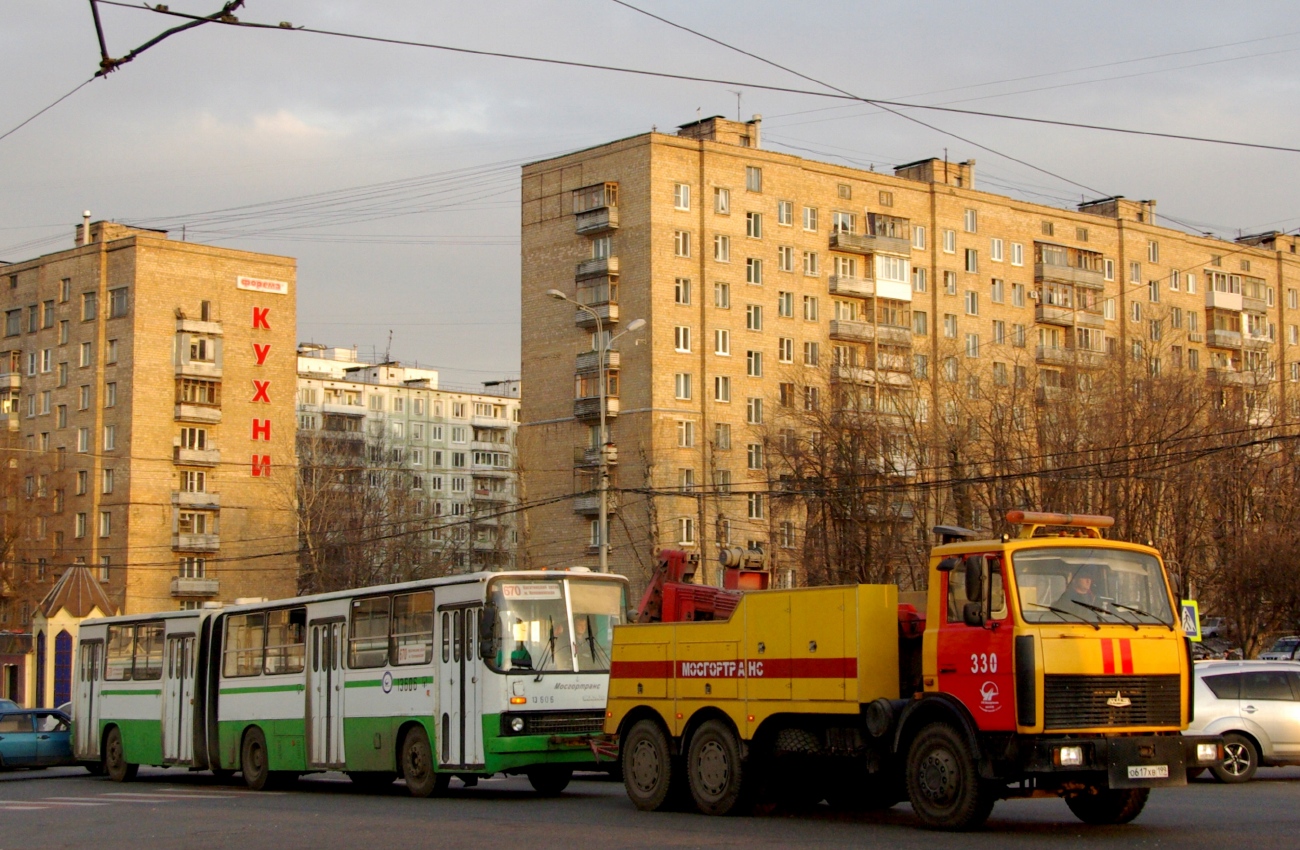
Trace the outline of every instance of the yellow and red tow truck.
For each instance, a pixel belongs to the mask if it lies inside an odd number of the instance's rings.
[[[1020,533],[987,540],[963,528],[937,527],[943,542],[931,552],[928,591],[901,596],[894,584],[768,590],[755,561],[743,553],[724,553],[728,590],[692,584],[693,562],[682,552],[666,552],[635,624],[615,628],[605,732],[617,737],[626,792],[638,809],[655,810],[688,802],[707,815],[737,812],[760,800],[819,802],[854,808],[884,808],[908,798],[923,824],[938,829],[969,829],[984,822],[998,798],[1060,796],[1080,820],[1096,824],[1127,823],[1140,813],[1152,788],[1186,784],[1187,773],[1222,759],[1222,741],[1182,735],[1193,713],[1192,660],[1163,564],[1155,548],[1103,537],[1109,517],[1013,511],[1006,518]]]

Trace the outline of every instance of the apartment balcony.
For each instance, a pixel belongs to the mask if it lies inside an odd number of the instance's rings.
[[[1048,324],[1066,327],[1073,327],[1075,323],[1076,310],[1070,307],[1042,304],[1035,305],[1035,322],[1042,324]]]
[[[1241,332],[1237,331],[1217,329],[1209,329],[1207,332],[1207,345],[1219,348],[1229,348],[1238,349],[1242,347],[1243,339]]]
[[[859,342],[872,342],[876,339],[875,326],[869,323],[857,321],[836,319],[830,321],[829,331],[831,339],[840,341]]]
[[[578,354],[576,360],[576,373],[591,373],[599,370],[599,351],[585,351]],[[606,360],[606,368],[611,369],[619,369],[622,362],[619,350],[608,350]]]
[[[1262,350],[1270,348],[1275,343],[1266,335],[1259,335],[1246,332],[1242,336],[1243,345],[1246,349],[1257,350]]]
[[[362,418],[366,415],[365,408],[359,404],[351,404],[339,402],[324,402],[321,406],[321,412],[327,414],[337,414]]]
[[[906,257],[911,257],[911,244],[909,239],[897,237],[850,233],[839,231],[830,233],[829,250],[866,255],[882,253]]]
[[[1081,327],[1101,329],[1105,327],[1105,318],[1103,314],[1099,312],[1094,312],[1080,309],[1075,312],[1075,325]]]
[[[617,206],[607,206],[576,213],[575,218],[576,233],[584,235],[598,235],[608,233],[618,229],[619,225],[619,211]]]
[[[587,446],[577,446],[574,450],[574,466],[579,467],[599,467],[601,459],[601,449]],[[606,463],[611,466],[617,464],[618,458],[617,446],[609,443],[606,447]]]
[[[215,448],[205,449],[192,449],[175,446],[173,450],[173,462],[177,464],[195,466],[217,466],[221,461],[220,450]]]
[[[1239,293],[1217,291],[1211,288],[1206,293],[1205,304],[1207,308],[1221,309],[1238,312],[1243,310],[1243,296]]]
[[[1035,264],[1035,282],[1046,282],[1065,283],[1092,289],[1100,290],[1104,289],[1104,276],[1103,271],[1080,268],[1071,266],[1040,262]]]
[[[494,504],[495,503],[504,503],[510,501],[510,494],[504,490],[495,490],[488,488],[477,488],[472,491],[471,497],[473,502]]]
[[[617,256],[610,257],[592,258],[580,262],[576,265],[575,274],[575,280],[581,280],[619,274],[619,261]]]
[[[472,440],[470,443],[471,450],[502,452],[508,452],[510,449],[510,443],[506,442],[499,442],[480,440]]]
[[[1066,397],[1066,389],[1063,387],[1041,386],[1036,388],[1035,396],[1037,403],[1044,404],[1060,401]]]
[[[896,387],[910,387],[913,382],[911,373],[901,367],[885,367],[855,366],[840,364],[833,364],[831,372],[831,377],[833,381],[844,383],[875,384]]]
[[[913,343],[913,336],[911,328],[900,327],[889,325],[877,325],[875,331],[877,341],[882,344],[903,347],[911,347]]]
[[[599,515],[600,497],[598,493],[584,493],[575,497],[573,501],[573,510],[575,514],[594,517]],[[612,517],[617,511],[618,503],[617,494],[613,492],[607,492],[607,514]]]
[[[495,429],[508,429],[513,424],[511,420],[505,417],[499,417],[475,415],[471,417],[471,425],[476,428]]]
[[[175,407],[175,419],[181,421],[211,424],[220,423],[222,416],[221,407],[183,403],[177,403]]]
[[[180,333],[186,333],[221,336],[223,332],[221,322],[205,321],[187,318],[177,318],[176,331]]]
[[[2,414],[7,424],[7,429],[10,431],[18,431],[21,427],[21,421],[20,414],[16,411],[9,411],[9,412]]]
[[[875,280],[871,279],[846,276],[830,276],[829,281],[829,294],[838,296],[867,298],[876,296]]]
[[[589,305],[589,309],[575,309],[575,325],[580,328],[591,330],[596,327],[596,320],[591,311],[598,315],[603,326],[608,327],[619,322],[619,304],[610,302],[603,302]]]
[[[1221,384],[1239,386],[1254,384],[1254,373],[1243,372],[1231,367],[1211,367],[1206,370],[1211,380]]]
[[[1242,295],[1242,311],[1260,314],[1266,314],[1268,310],[1268,305],[1266,300]]]
[[[198,578],[176,577],[172,579],[170,592],[172,597],[212,597],[219,595],[220,581],[214,578]]]
[[[172,491],[171,496],[171,501],[174,506],[187,509],[201,509],[212,510],[219,509],[221,501],[220,493],[212,492]]]
[[[0,373],[0,389],[18,390],[21,385],[21,374],[17,371]]]
[[[508,478],[513,474],[513,470],[508,468],[504,468],[493,465],[473,463],[470,468],[473,474],[480,477],[501,478]]]
[[[213,379],[220,379],[222,375],[222,367],[213,362],[187,360],[181,363],[176,364],[174,371],[176,377],[187,377]]]
[[[574,403],[574,418],[581,420],[592,420],[599,419],[601,410],[599,397],[576,399]],[[619,400],[616,396],[606,399],[605,417],[616,417],[619,412]]]
[[[197,552],[210,552],[219,550],[219,534],[200,534],[180,533],[172,536],[172,548],[175,550]]]

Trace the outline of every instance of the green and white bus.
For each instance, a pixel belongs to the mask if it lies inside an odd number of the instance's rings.
[[[443,792],[454,775],[468,785],[494,773],[525,774],[540,793],[561,793],[575,769],[613,769],[602,735],[613,627],[626,620],[627,582],[625,578],[573,570],[481,573],[220,608],[89,620],[81,626],[74,707],[75,756],[120,781],[131,779],[140,765],[181,766],[223,774],[241,771],[249,788],[260,789],[313,771],[342,770],[358,783],[381,787],[401,777],[414,796]]]

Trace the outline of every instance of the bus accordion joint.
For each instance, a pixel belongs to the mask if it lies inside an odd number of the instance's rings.
[[[1041,528],[1047,527],[1070,528],[1079,529],[1082,536],[1101,538],[1101,529],[1113,528],[1114,518],[1110,516],[1012,510],[1005,514],[1006,521],[1010,524],[1021,526],[1019,538],[1033,538]]]

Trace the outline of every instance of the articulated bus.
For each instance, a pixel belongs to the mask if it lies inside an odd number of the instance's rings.
[[[524,774],[541,794],[560,794],[576,769],[613,769],[614,757],[599,745],[604,718],[613,627],[627,618],[627,582],[625,578],[575,570],[482,573],[211,609],[87,620],[81,627],[74,703],[75,755],[93,771],[101,768],[117,781],[133,779],[139,765],[180,766],[228,775],[238,770],[255,791],[315,771],[343,770],[357,783],[379,788],[402,777],[413,796],[443,792],[454,775],[467,785],[497,773]]]

